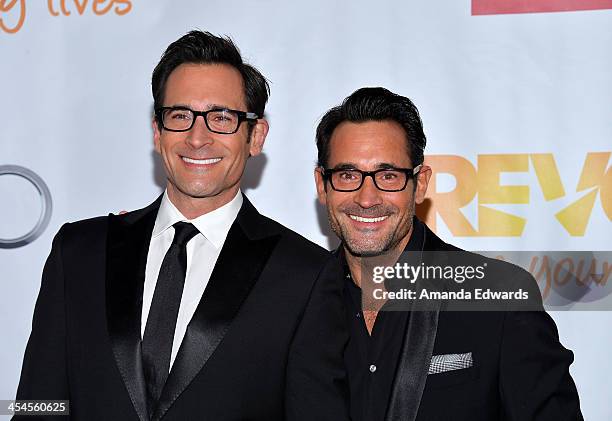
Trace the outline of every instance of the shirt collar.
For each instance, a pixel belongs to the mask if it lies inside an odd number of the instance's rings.
[[[160,235],[177,222],[191,222],[198,230],[204,236],[218,249],[222,247],[224,242],[231,227],[239,212],[243,202],[243,198],[240,189],[232,200],[226,204],[212,211],[198,217],[192,220],[187,219],[176,207],[169,198],[166,190],[163,195],[159,210],[156,219],[152,235],[154,238]]]

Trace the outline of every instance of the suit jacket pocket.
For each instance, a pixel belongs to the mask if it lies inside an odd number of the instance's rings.
[[[441,388],[452,387],[473,381],[478,379],[479,374],[478,367],[474,366],[467,368],[454,370],[433,374],[428,374],[425,387],[427,389],[437,389]]]

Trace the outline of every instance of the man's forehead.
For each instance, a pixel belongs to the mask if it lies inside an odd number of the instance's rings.
[[[329,147],[329,167],[348,164],[360,168],[376,169],[388,166],[404,167],[410,165],[410,159],[405,132],[399,124],[392,121],[370,121],[357,123],[351,122],[343,122],[335,129],[331,137]]]
[[[171,72],[168,78],[165,88],[165,100],[166,106],[195,106],[203,110],[215,108],[243,108],[245,100],[244,84],[240,72],[231,66],[224,64],[205,64],[183,63]]]

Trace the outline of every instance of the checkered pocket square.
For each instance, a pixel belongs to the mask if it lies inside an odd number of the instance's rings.
[[[428,373],[430,375],[450,371],[468,368],[473,366],[472,352],[468,352],[470,353],[436,355],[432,356]]]

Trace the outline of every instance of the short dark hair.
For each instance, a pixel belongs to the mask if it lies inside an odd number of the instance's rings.
[[[397,122],[404,130],[406,134],[407,148],[413,167],[423,163],[426,140],[421,119],[417,108],[409,98],[394,93],[382,87],[366,87],[357,90],[345,99],[342,104],[331,109],[325,113],[317,127],[316,136],[318,155],[317,165],[326,169],[329,157],[330,140],[334,131],[344,121],[357,123],[371,121],[383,121],[388,120]]]
[[[247,111],[256,113],[259,117],[263,117],[270,90],[268,82],[264,76],[254,67],[243,61],[241,54],[232,40],[228,37],[219,37],[207,32],[193,30],[169,45],[153,71],[152,78],[152,89],[155,110],[163,106],[166,83],[172,71],[182,64],[225,64],[233,67],[240,72],[243,80]]]

